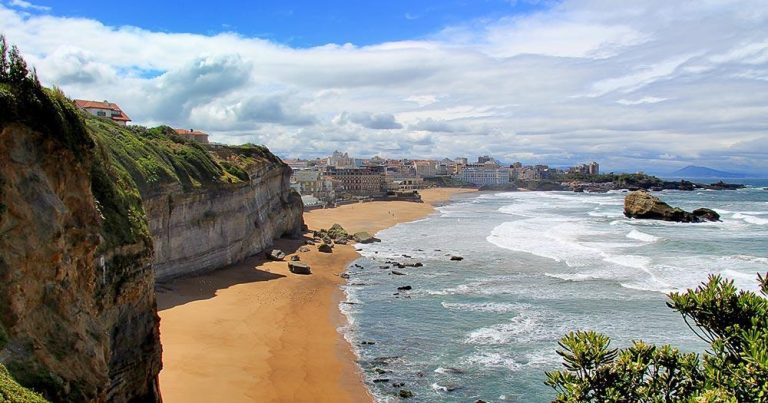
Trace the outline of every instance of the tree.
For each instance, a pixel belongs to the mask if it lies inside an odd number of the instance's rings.
[[[710,350],[702,354],[684,353],[668,345],[657,347],[637,340],[630,347],[620,350],[609,348],[610,338],[594,331],[572,332],[562,338],[557,353],[563,358],[565,370],[548,372],[546,383],[557,391],[556,402],[768,402],[768,299],[768,273],[765,277],[758,275],[762,297],[753,292],[738,290],[731,281],[715,275],[696,289],[669,295],[668,306],[680,313],[692,331],[709,344]]]
[[[24,82],[28,77],[29,72],[28,71],[26,62],[21,55],[17,47],[14,45],[10,48],[9,59],[8,78],[9,82],[16,84]]]
[[[6,40],[4,35],[0,35],[0,82],[5,82],[8,78],[8,71],[9,67],[8,58],[8,48]]]

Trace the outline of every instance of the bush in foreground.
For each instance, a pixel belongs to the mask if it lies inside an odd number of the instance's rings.
[[[732,281],[714,275],[696,289],[682,293],[671,293],[667,305],[681,314],[691,330],[711,347],[701,355],[694,353],[683,353],[669,345],[657,346],[638,341],[626,349],[610,349],[610,338],[594,331],[572,332],[562,338],[557,352],[563,359],[564,370],[548,372],[546,384],[557,390],[556,402],[768,402],[768,299],[768,275],[758,276],[762,297],[753,292],[737,290]]]

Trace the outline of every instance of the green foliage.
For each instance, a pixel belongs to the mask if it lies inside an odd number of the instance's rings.
[[[0,403],[44,403],[48,401],[41,395],[24,387],[17,383],[5,367],[0,363]]]
[[[636,340],[631,347],[620,350],[609,349],[609,337],[592,331],[571,333],[561,339],[557,353],[563,358],[565,370],[548,372],[546,383],[558,392],[555,402],[768,402],[768,299],[768,276],[758,276],[763,296],[747,291],[739,291],[730,280],[724,280],[719,276],[710,276],[708,282],[694,290],[670,294],[668,305],[681,314],[693,332],[709,344],[711,349],[700,356],[695,353],[683,353],[667,345],[655,346]]]
[[[335,223],[329,228],[327,232],[329,237],[334,240],[337,239],[347,238],[350,236],[349,235],[345,229],[339,224]]]
[[[631,188],[635,187],[642,188],[658,187],[663,185],[663,181],[659,178],[642,173],[627,173],[617,174],[611,173],[594,175],[572,172],[561,175],[555,179],[559,181],[578,181],[594,183],[614,183],[622,187]]]

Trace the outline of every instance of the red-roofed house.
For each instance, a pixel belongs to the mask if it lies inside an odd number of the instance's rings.
[[[192,129],[174,129],[177,135],[202,143],[208,143],[208,134],[203,132]]]
[[[121,109],[117,104],[106,101],[99,101],[77,100],[73,100],[77,106],[95,116],[109,118],[121,125],[125,125],[131,120]]]

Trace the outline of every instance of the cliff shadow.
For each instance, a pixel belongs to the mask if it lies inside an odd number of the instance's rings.
[[[215,297],[218,291],[229,288],[235,285],[274,280],[286,277],[282,274],[272,272],[265,264],[271,262],[265,258],[265,253],[272,249],[279,249],[289,255],[297,252],[299,248],[305,244],[305,240],[310,238],[292,239],[282,238],[275,241],[274,245],[266,250],[237,263],[222,268],[204,272],[196,275],[157,282],[155,288],[158,312],[195,301],[209,299]]]

